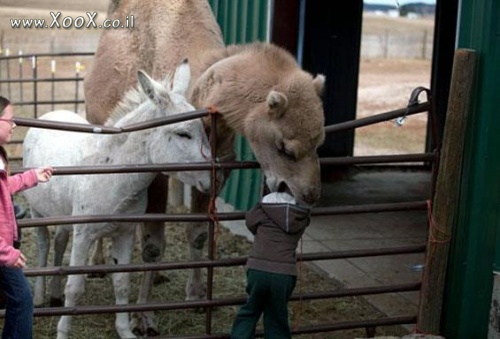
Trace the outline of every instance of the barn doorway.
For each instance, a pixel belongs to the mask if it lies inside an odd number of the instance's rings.
[[[414,88],[422,86],[430,89],[432,55],[434,28],[435,1],[430,0],[418,4],[408,1],[384,0],[365,0],[363,5],[359,76],[357,98],[356,119],[405,107]],[[357,129],[354,138],[354,155],[359,156],[369,155],[423,153],[426,149],[428,118],[425,112],[404,119],[403,124],[390,121]]]

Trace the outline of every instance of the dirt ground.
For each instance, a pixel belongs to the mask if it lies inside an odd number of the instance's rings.
[[[357,113],[358,118],[364,117],[406,107],[411,93],[414,88],[421,86],[429,88],[431,60],[407,59],[362,59],[360,66]],[[354,155],[393,154],[399,154],[424,152],[427,120],[427,113],[421,113],[407,118],[403,127],[398,127],[393,121],[385,122],[356,129]],[[420,101],[426,101],[425,94],[421,94]]]

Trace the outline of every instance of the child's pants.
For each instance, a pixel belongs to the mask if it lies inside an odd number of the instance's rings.
[[[264,324],[264,338],[271,339],[291,338],[291,334],[288,317],[288,308],[287,304],[296,284],[297,276],[266,272],[252,269],[247,269],[247,285],[246,290],[248,298],[246,304],[242,306],[237,315],[232,327],[231,338],[236,339],[254,338],[256,325],[262,313],[264,314],[263,318]]]
[[[22,269],[18,268],[13,268],[2,266],[0,269],[0,289],[4,294],[6,298],[6,307],[4,325],[2,335],[2,339],[18,339],[32,339],[33,303],[31,289]]]

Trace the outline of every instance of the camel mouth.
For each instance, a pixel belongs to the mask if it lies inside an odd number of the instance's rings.
[[[282,193],[287,193],[293,196],[293,195],[290,189],[286,183],[287,182],[281,181],[283,182],[280,182],[277,188],[277,192]]]
[[[278,185],[276,191],[276,192],[281,193],[286,193],[290,195],[296,199],[296,204],[299,206],[306,208],[312,208],[315,204],[317,199],[311,199],[309,195],[296,197],[292,192],[288,185],[283,181],[281,181]]]

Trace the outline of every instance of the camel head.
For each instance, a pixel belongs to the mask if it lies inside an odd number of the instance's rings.
[[[319,198],[321,185],[319,160],[316,149],[323,143],[325,137],[323,108],[320,96],[323,89],[325,78],[320,74],[313,79],[308,73],[298,70],[268,92],[264,102],[255,106],[253,111],[249,112],[244,124],[244,133],[252,149],[266,176],[266,183],[271,191],[288,191],[300,202],[310,205],[314,204]]]
[[[296,200],[310,206],[319,199],[321,186],[320,169],[317,148],[324,142],[324,115],[321,96],[326,78],[322,74],[315,77],[301,69],[292,55],[280,47],[265,43],[254,43],[246,45],[231,45],[220,53],[219,60],[213,63],[196,81],[190,98],[195,107],[215,106],[222,116],[221,125],[217,127],[218,140],[229,136],[226,127],[244,136],[248,141],[266,176],[266,183],[271,191],[285,190],[292,194]]]

